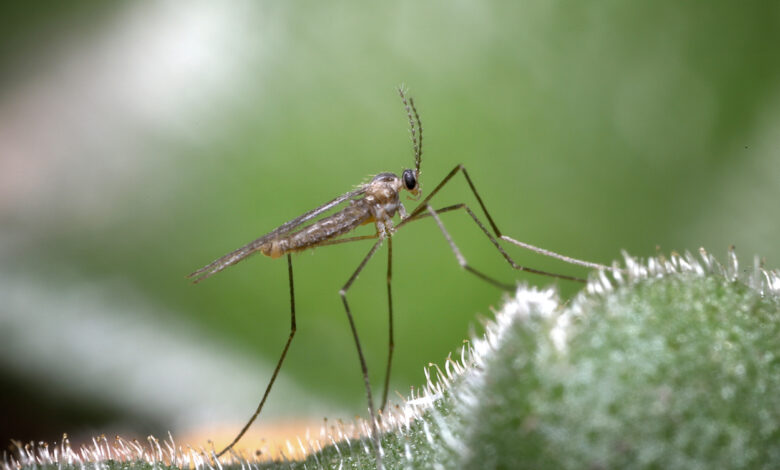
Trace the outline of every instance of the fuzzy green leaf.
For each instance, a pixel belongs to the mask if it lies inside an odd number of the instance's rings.
[[[642,264],[627,256],[625,268],[608,278],[604,272],[593,276],[586,289],[570,302],[561,304],[554,289],[541,290],[521,287],[485,329],[484,337],[473,340],[460,361],[449,360],[422,392],[384,417],[383,462],[386,468],[779,468],[780,460],[780,276],[756,266],[742,273],[732,253],[725,267],[704,252],[701,262],[689,255],[649,260]],[[376,463],[370,438],[343,440],[309,455],[305,462],[252,462],[260,468],[375,468]],[[172,451],[165,451],[154,440],[146,454],[114,451],[113,457],[127,462],[105,461],[106,453],[94,452],[71,462],[96,461],[95,468],[160,468],[158,461],[171,462]],[[43,449],[28,447],[6,462],[6,468],[37,469],[68,461],[63,450],[56,459],[41,458]],[[172,463],[182,466],[211,467],[208,455],[181,450]]]

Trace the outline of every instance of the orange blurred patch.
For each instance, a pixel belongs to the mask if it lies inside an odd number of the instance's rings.
[[[304,458],[318,442],[320,446],[326,445],[326,439],[321,432],[325,422],[321,420],[299,420],[285,420],[253,425],[233,448],[234,452],[243,457],[250,459],[265,459],[278,460],[284,458],[291,460],[298,460]],[[232,441],[243,425],[241,422],[234,425],[229,425],[177,434],[176,439],[178,445],[189,445],[195,448],[214,449],[217,453]],[[299,438],[305,449],[305,453],[301,448]]]

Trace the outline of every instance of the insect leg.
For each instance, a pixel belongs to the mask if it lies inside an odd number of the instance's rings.
[[[358,354],[367,397],[371,426],[376,453],[377,463],[377,468],[382,468],[380,440],[377,417],[373,402],[369,377],[366,363],[354,321],[349,306],[346,296],[347,292],[365,266],[381,245],[385,238],[385,234],[380,234],[379,238],[339,292],[341,297],[354,339]]]
[[[518,246],[538,253],[550,257],[564,261],[571,264],[582,266],[597,270],[604,269],[602,270],[621,271],[621,270],[617,268],[573,258],[563,255],[523,242],[514,239],[505,235],[501,235],[500,238],[505,241],[512,243]]]
[[[465,210],[506,260],[514,269],[558,278],[578,282],[586,282],[585,279],[555,273],[551,273],[523,266],[516,263],[506,252],[501,246],[496,239],[487,229],[466,204],[459,204],[444,209],[450,210],[454,210],[459,208]],[[513,287],[502,283],[469,266],[466,260],[462,255],[444,226],[436,211],[429,204],[427,208],[429,214],[433,217],[449,244],[459,263],[463,268],[490,283],[507,290],[513,289]]]
[[[616,270],[616,268],[600,264],[577,259],[573,258],[519,241],[511,237],[501,234],[500,239],[514,244],[521,247],[538,253],[550,257],[564,261],[568,263],[594,269]],[[436,214],[441,214],[446,212],[450,212],[464,208],[466,204],[457,204],[446,207],[435,209]],[[411,217],[412,221],[418,220],[432,215],[428,212],[424,212]],[[476,218],[472,211],[471,218]],[[491,234],[485,234],[490,238]],[[479,224],[479,220],[474,220]]]
[[[392,360],[394,349],[393,318],[392,289],[391,291],[392,265],[392,237],[387,238],[388,246],[387,282],[388,304],[389,330],[388,356],[383,393],[381,404],[378,410],[383,411],[386,405],[387,401],[388,392]]]
[[[429,213],[434,219],[442,232],[449,245],[456,257],[458,262],[462,268],[470,272],[480,278],[504,290],[512,290],[513,286],[501,282],[477,270],[469,265],[467,261],[458,248],[449,234],[435,210],[428,204],[427,209]]]
[[[460,168],[470,188],[480,205],[492,228],[497,237],[521,247],[538,253],[543,255],[561,260],[571,264],[578,265],[594,269],[614,270],[615,268],[600,264],[576,259],[547,250],[525,243],[516,240],[502,234],[488,212],[485,206],[465,168],[461,164]],[[476,217],[471,211],[467,209],[476,222],[480,224]]]
[[[543,255],[552,257],[573,264],[596,269],[615,270],[616,268],[573,258],[517,241],[510,237],[503,235],[491,216],[464,166],[459,164],[454,167],[442,180],[430,194],[422,200],[409,216],[400,223],[397,228],[407,223],[427,216],[428,203],[452,178],[456,173],[461,172],[466,180],[469,187],[477,200],[493,231],[495,237],[488,231],[471,210],[467,209],[471,216],[511,266],[515,269],[553,277],[582,282],[583,279],[536,270],[519,265],[510,258],[497,242],[496,238],[501,239]],[[442,209],[448,211],[458,209],[457,205]]]
[[[352,242],[370,239],[374,239],[378,238],[379,234],[377,233],[375,234],[352,237],[336,239],[322,241],[313,246],[317,247],[324,246],[333,245]]]
[[[233,447],[242,437],[261,412],[271,389],[276,379],[296,331],[295,306],[293,271],[291,258],[291,254],[287,253],[290,298],[291,320],[291,327],[289,336],[269,382],[261,400],[255,412],[236,437],[230,444],[217,454],[217,458],[221,456]]]

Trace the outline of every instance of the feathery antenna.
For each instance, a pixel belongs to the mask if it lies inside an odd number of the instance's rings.
[[[398,91],[408,116],[410,127],[410,131],[415,157],[415,165],[418,176],[421,170],[420,169],[422,150],[422,140],[423,138],[421,120],[414,104],[414,101],[412,97],[407,98],[405,93],[404,86],[399,86]]]

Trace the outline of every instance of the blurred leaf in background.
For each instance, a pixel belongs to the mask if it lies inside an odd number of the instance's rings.
[[[0,439],[57,439],[63,431],[84,437],[103,432],[138,435],[222,429],[236,431],[256,406],[289,331],[289,310],[285,262],[256,256],[195,287],[184,280],[187,273],[379,173],[413,165],[406,118],[393,88],[404,82],[414,97],[425,128],[422,189],[429,192],[454,165],[464,163],[501,230],[514,238],[580,258],[608,264],[624,248],[638,255],[664,250],[737,245],[742,254],[762,253],[773,266],[780,256],[776,202],[780,197],[780,67],[774,46],[780,37],[780,6],[766,2],[612,2],[585,4],[543,1],[366,4],[361,2],[197,2],[69,3],[67,7],[6,5],[0,13],[0,385],[3,417]],[[371,245],[352,243],[295,255],[298,332],[279,381],[260,420],[348,417],[366,410],[359,367],[338,291]],[[502,293],[461,270],[437,228],[429,221],[412,224],[394,237],[395,352],[392,388],[402,393],[423,381],[423,366],[457,348],[477,316],[499,302]],[[380,387],[388,347],[384,250],[371,262],[349,293],[376,390]],[[506,281],[551,282],[512,271],[464,213],[442,218],[471,264]],[[521,265],[583,276],[583,270],[509,248]],[[460,177],[439,196],[439,204],[476,203]],[[566,296],[579,286],[559,283]]]

